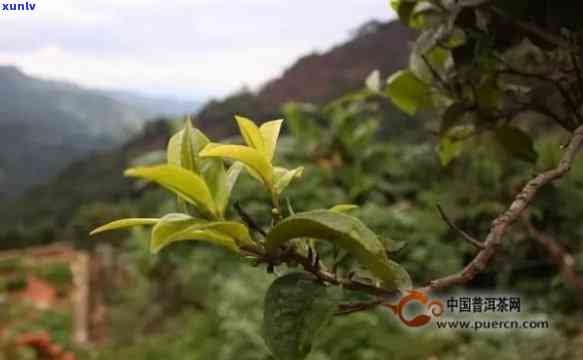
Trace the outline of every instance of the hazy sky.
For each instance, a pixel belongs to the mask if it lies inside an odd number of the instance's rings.
[[[0,11],[0,64],[16,64],[27,73],[44,77],[69,80],[86,86],[129,89],[154,94],[175,95],[186,98],[224,95],[247,85],[254,88],[271,78],[278,75],[298,57],[309,52],[325,50],[347,39],[351,30],[370,19],[386,20],[394,16],[385,0],[127,0],[28,0],[30,4],[36,2],[36,10],[24,13]]]

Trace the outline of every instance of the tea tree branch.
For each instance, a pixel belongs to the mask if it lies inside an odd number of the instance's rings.
[[[472,280],[486,269],[491,260],[494,258],[503,242],[503,238],[508,228],[518,220],[523,212],[531,203],[540,189],[544,186],[562,177],[569,172],[583,143],[583,126],[579,126],[574,132],[570,142],[566,147],[562,157],[557,167],[542,173],[538,175],[527,183],[519,194],[515,196],[514,200],[506,211],[500,215],[493,221],[489,232],[486,239],[483,243],[484,247],[466,267],[459,273],[431,281],[422,291],[433,291],[445,289],[451,286],[464,284]]]
[[[293,248],[289,248],[281,253],[278,257],[271,257],[267,255],[262,251],[245,247],[242,250],[257,258],[257,263],[265,263],[269,266],[274,266],[282,264],[287,264],[291,266],[298,263],[307,272],[311,273],[321,282],[329,285],[338,286],[350,290],[360,292],[385,299],[393,297],[399,294],[399,290],[389,290],[369,284],[364,283],[356,280],[339,278],[335,273],[324,270],[321,266],[308,256],[302,255],[296,252]]]
[[[571,286],[577,290],[581,301],[583,301],[583,278],[578,275],[575,269],[576,263],[574,257],[570,254],[561,246],[557,240],[546,234],[538,230],[529,220],[527,215],[523,215],[523,221],[531,237],[535,239],[538,243],[542,245],[549,254],[554,263],[559,267],[564,279]]]
[[[438,203],[436,206],[442,218],[447,225],[456,232],[460,234],[464,239],[474,246],[479,249],[483,249],[485,248],[484,244],[479,241],[455,225],[448,217],[445,213],[441,206]]]
[[[265,237],[267,234],[253,219],[250,215],[247,214],[245,210],[241,207],[240,203],[238,201],[234,203],[234,207],[236,211],[241,218],[247,225],[249,228],[259,233]]]

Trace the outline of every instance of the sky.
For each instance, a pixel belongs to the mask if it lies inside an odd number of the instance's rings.
[[[352,30],[370,19],[387,20],[394,16],[386,0],[120,0],[27,0],[36,4],[35,11],[19,12],[0,11],[0,64],[16,65],[28,74],[40,77],[70,81],[87,87],[131,90],[153,95],[170,96],[193,100],[224,96],[245,86],[255,89],[268,80],[278,76],[300,56],[316,51],[321,52],[348,39]],[[22,0],[4,1],[27,3]]]

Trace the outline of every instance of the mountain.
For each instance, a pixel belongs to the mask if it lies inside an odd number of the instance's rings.
[[[243,114],[259,121],[265,121],[275,118],[281,117],[281,109],[284,104],[291,101],[310,102],[316,104],[322,104],[350,91],[362,88],[366,77],[374,70],[380,70],[383,75],[388,75],[406,66],[409,58],[408,43],[414,40],[415,32],[398,22],[384,22],[371,21],[359,27],[348,41],[322,54],[313,53],[300,58],[279,77],[268,82],[256,93],[243,91],[218,101],[210,101],[196,116],[198,126],[210,135],[218,138],[236,133],[233,118],[234,114]],[[391,107],[387,111],[387,116],[398,119],[404,119],[402,113]]]
[[[29,76],[12,66],[0,66],[0,163],[0,199],[13,197],[34,186],[45,182],[56,175],[74,160],[80,159],[95,151],[106,150],[122,144],[142,128],[145,120],[164,114],[175,116],[194,112],[200,107],[199,103],[166,98],[156,98],[125,92],[87,89],[70,83],[40,79]]]
[[[103,91],[103,94],[120,102],[140,110],[151,118],[164,116],[171,117],[177,117],[197,112],[204,104],[202,101],[196,100],[189,101],[171,97],[156,97],[148,95],[139,94],[134,92],[124,91],[115,91]]]
[[[38,79],[26,75],[16,68],[3,65],[0,69],[0,154],[0,197],[12,196],[43,182],[55,175],[74,159],[79,159],[91,151],[109,148],[122,143],[141,128],[144,116],[142,112],[103,95],[68,83]]]
[[[278,78],[269,82],[256,93],[244,92],[207,103],[196,116],[196,125],[216,139],[235,134],[233,115],[237,113],[247,115],[259,120],[268,120],[279,116],[282,105],[289,101],[306,101],[321,104],[350,90],[362,88],[367,74],[376,69],[387,75],[405,66],[408,60],[407,44],[415,35],[398,22],[386,23],[369,23],[362,27],[349,41],[322,54],[311,54],[300,59]],[[167,121],[149,122],[144,129],[121,147],[89,156],[70,165],[48,184],[36,188],[0,207],[0,241],[5,240],[12,243],[28,244],[40,241],[37,235],[26,235],[32,224],[47,224],[52,233],[65,224],[79,211],[81,206],[97,202],[119,204],[129,197],[136,196],[131,190],[131,182],[122,177],[122,172],[134,158],[150,150],[163,148],[172,130],[171,124]],[[406,120],[397,111],[389,109],[387,116],[391,118],[391,124],[411,124],[411,119]]]

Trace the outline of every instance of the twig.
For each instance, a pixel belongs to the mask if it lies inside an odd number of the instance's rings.
[[[438,204],[436,206],[442,218],[447,224],[449,227],[458,233],[466,240],[474,246],[479,249],[484,249],[484,244],[479,241],[458,227],[451,221],[445,213],[442,207]]]
[[[521,215],[524,210],[530,205],[540,188],[562,177],[569,172],[572,165],[583,142],[583,124],[573,132],[573,136],[569,144],[565,149],[564,153],[557,167],[540,174],[526,184],[522,190],[515,198],[507,210],[496,218],[492,223],[491,227],[486,239],[483,243],[484,247],[464,269],[459,273],[433,280],[425,287],[420,290],[427,292],[441,290],[451,286],[464,284],[472,280],[479,274],[485,270],[490,262],[497,253],[503,241],[503,238],[507,230]]]
[[[573,287],[574,287],[582,298],[579,300],[583,300],[583,278],[578,275],[575,269],[576,263],[574,257],[565,250],[555,239],[544,233],[536,229],[534,225],[529,221],[528,217],[525,213],[523,216],[523,220],[530,235],[532,237],[546,249],[554,263],[559,266],[561,272],[565,280]]]
[[[451,94],[452,92],[449,86],[448,85],[441,77],[435,69],[428,60],[426,55],[422,55],[421,57],[424,63],[427,67],[431,73],[433,77],[437,80],[442,87]]]
[[[234,207],[237,212],[242,219],[249,227],[250,228],[256,231],[265,237],[267,234],[253,219],[250,215],[247,214],[238,201],[234,203]]]
[[[390,290],[361,282],[351,279],[340,279],[335,274],[324,269],[319,265],[314,264],[313,260],[294,251],[293,248],[289,248],[276,258],[272,258],[264,253],[261,249],[246,246],[241,248],[242,251],[257,258],[258,263],[267,263],[269,268],[282,263],[292,263],[299,264],[308,272],[314,275],[321,282],[340,287],[350,290],[360,292],[387,299],[397,295],[401,292],[397,290]]]
[[[306,271],[313,274],[321,281],[333,285],[340,286],[349,290],[357,291],[384,298],[393,297],[399,294],[399,290],[389,290],[364,283],[351,279],[340,279],[334,273],[321,269],[321,267],[315,264],[306,257],[299,254],[292,250],[285,252],[282,256],[282,261],[286,262],[290,260],[301,265],[304,269]]]

